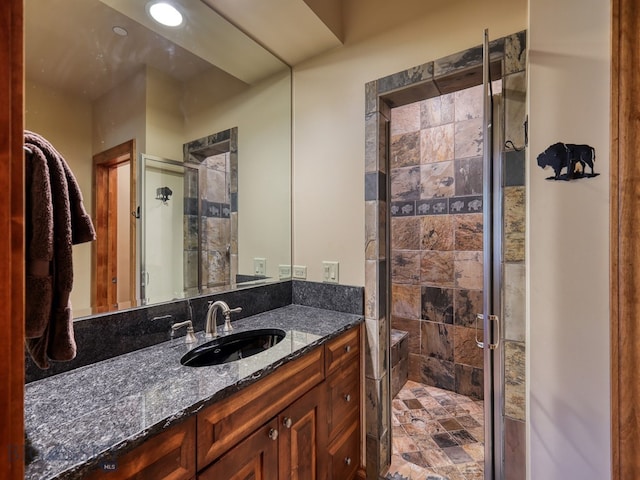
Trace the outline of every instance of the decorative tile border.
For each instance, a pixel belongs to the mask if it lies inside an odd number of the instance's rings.
[[[423,216],[428,215],[462,214],[469,213],[482,213],[483,209],[483,200],[482,196],[476,195],[474,196],[452,197],[429,199],[414,201],[391,201],[391,217]]]

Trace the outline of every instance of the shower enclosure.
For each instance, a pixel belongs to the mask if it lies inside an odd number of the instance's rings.
[[[230,142],[235,140],[234,128],[223,132],[184,144],[185,161],[181,162],[142,154],[140,160],[139,219],[141,228],[139,238],[140,261],[139,265],[140,295],[143,304],[155,303],[197,294],[212,292],[238,282],[237,227],[237,155]]]
[[[410,471],[471,479],[518,478],[512,475],[524,461],[524,201],[524,103],[525,93],[524,31],[505,38],[478,47],[367,84],[366,219],[366,316],[368,351],[372,352],[367,362],[367,474],[384,474],[390,457],[394,458],[390,474]],[[390,391],[389,337],[391,328],[408,332],[408,387],[391,404]]]
[[[183,230],[185,203],[185,182],[192,174],[190,169],[181,162],[140,154],[140,169],[139,207],[140,235],[140,264],[140,297],[143,304],[156,303],[182,297],[185,289],[184,262],[183,252],[185,236]]]

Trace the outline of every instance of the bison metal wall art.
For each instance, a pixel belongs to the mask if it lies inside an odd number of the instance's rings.
[[[542,168],[550,167],[554,170],[554,175],[547,178],[549,180],[570,180],[582,178],[590,178],[600,175],[594,172],[595,153],[595,149],[588,145],[566,144],[559,142],[550,146],[542,153],[538,155],[537,160],[538,165]],[[585,170],[588,166],[590,170],[590,174]]]

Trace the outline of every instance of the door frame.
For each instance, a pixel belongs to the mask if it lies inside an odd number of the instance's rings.
[[[112,278],[117,278],[117,196],[110,194],[117,190],[117,168],[124,164],[129,164],[130,181],[129,210],[132,214],[129,218],[129,252],[130,258],[128,275],[130,284],[129,297],[132,306],[136,306],[136,218],[133,214],[136,210],[137,157],[135,151],[135,139],[130,140],[93,156],[94,173],[93,178],[94,204],[94,215],[96,227],[96,242],[93,259],[94,274],[94,313],[100,313],[116,309],[117,301],[117,285],[112,282]]]
[[[25,302],[24,287],[25,283],[24,208],[24,70],[23,59],[24,53],[23,0],[0,1],[0,166],[0,188],[6,201],[0,202],[0,251],[0,302],[0,328],[5,335],[0,344],[0,431],[0,472],[4,472],[7,479],[18,480],[24,477],[23,453],[24,439],[24,312]]]
[[[637,321],[640,316],[640,240],[633,228],[640,224],[640,200],[637,183],[640,179],[640,164],[637,160],[640,149],[640,138],[637,134],[640,115],[640,76],[636,75],[640,67],[640,55],[637,46],[640,41],[640,4],[634,0],[612,0],[612,49],[611,72],[610,155],[610,314],[612,480],[623,480],[640,477],[640,455],[636,452],[640,439],[640,378],[640,334]]]

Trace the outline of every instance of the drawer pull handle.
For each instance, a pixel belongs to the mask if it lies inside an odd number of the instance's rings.
[[[270,429],[268,436],[271,440],[277,440],[279,434],[277,429]]]
[[[351,347],[352,346],[348,345],[346,346],[345,347],[345,352],[349,353],[351,351]]]
[[[346,394],[344,397],[344,398],[346,402],[350,402],[351,400],[351,396],[350,394]]]
[[[289,417],[285,417],[283,420],[283,424],[286,428],[290,429],[292,427],[292,423],[293,423],[291,418]]]
[[[346,457],[345,459],[345,463],[346,465],[350,465],[352,461],[350,457]]]

